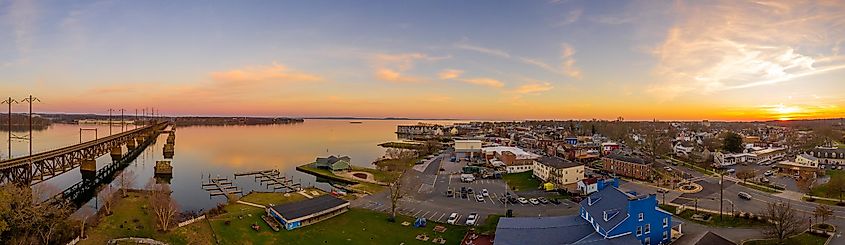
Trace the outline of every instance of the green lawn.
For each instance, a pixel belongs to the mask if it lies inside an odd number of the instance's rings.
[[[825,243],[827,239],[827,237],[811,234],[805,232],[795,236],[791,237],[784,241],[784,244],[795,245],[821,245]],[[745,245],[769,245],[769,244],[773,245],[778,244],[776,240],[754,240],[743,243]]]
[[[113,214],[102,218],[96,227],[89,227],[87,231],[89,237],[78,244],[106,244],[108,240],[117,238],[132,237],[138,237],[151,238],[172,244],[212,244],[210,230],[206,222],[198,222],[193,225],[172,230],[166,233],[157,231],[154,218],[150,210],[144,208],[148,206],[148,199],[147,195],[142,193],[130,192],[126,198],[121,198],[115,202],[113,209]]]
[[[505,217],[502,215],[494,214],[490,214],[486,219],[484,223],[479,225],[476,229],[478,233],[483,234],[487,234],[489,235],[494,233],[496,229],[500,217]]]
[[[753,220],[742,218],[735,218],[729,214],[729,210],[725,212],[725,213],[721,219],[719,218],[718,214],[713,215],[709,221],[704,221],[692,219],[692,217],[695,213],[695,211],[691,209],[687,209],[680,214],[676,216],[676,208],[672,206],[660,204],[660,208],[666,211],[672,213],[676,217],[680,217],[686,220],[705,225],[709,226],[718,227],[757,227],[765,225],[765,222],[761,221]]]
[[[811,189],[809,193],[807,194],[814,196],[826,197],[831,198],[839,198],[838,194],[829,195],[832,193],[828,193],[827,189],[827,184],[822,184]],[[839,176],[845,175],[845,170],[826,170],[825,174],[831,177],[832,178]]]
[[[359,171],[366,172],[372,174],[375,180],[381,182],[388,183],[392,182],[398,178],[400,174],[399,172],[393,172],[378,170],[378,169],[359,167],[353,167],[353,171]]]
[[[446,225],[448,231],[442,234],[433,232],[434,223],[430,223],[424,228],[416,228],[400,225],[404,220],[413,223],[412,217],[399,216],[396,223],[387,221],[388,215],[364,209],[351,209],[345,213],[321,222],[290,231],[284,230],[277,232],[271,230],[259,217],[265,211],[257,208],[249,208],[242,210],[236,207],[236,213],[227,214],[226,217],[215,218],[211,223],[222,244],[403,244],[433,244],[429,242],[423,242],[413,239],[418,234],[425,234],[432,238],[441,237],[445,238],[448,244],[457,244],[466,232],[466,228],[458,226]],[[254,231],[249,226],[254,223],[258,223],[261,227],[261,231]],[[227,226],[225,220],[231,221]],[[242,219],[236,218],[242,215]]]
[[[534,190],[539,188],[541,184],[540,180],[537,179],[532,176],[533,173],[530,171],[525,172],[504,175],[503,178],[507,183],[508,187],[515,191],[526,190]]]

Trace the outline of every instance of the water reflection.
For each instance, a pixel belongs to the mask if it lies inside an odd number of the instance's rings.
[[[305,186],[329,187],[312,176],[297,172],[294,167],[313,161],[317,156],[336,155],[350,155],[353,165],[370,167],[372,162],[384,154],[384,150],[376,144],[398,139],[395,134],[397,124],[414,124],[419,121],[400,121],[368,120],[353,124],[345,120],[308,120],[300,124],[253,126],[203,126],[181,127],[177,129],[175,142],[176,152],[171,158],[165,159],[164,148],[169,134],[161,134],[155,143],[150,145],[125,171],[130,171],[135,177],[133,188],[142,188],[149,182],[169,182],[175,198],[183,210],[196,210],[207,209],[227,200],[224,196],[212,197],[201,188],[201,184],[214,177],[226,177],[246,193],[253,191],[273,191],[251,177],[233,178],[233,173],[238,172],[273,169],[277,169],[286,176],[300,182]],[[99,132],[107,132],[109,126],[54,124],[47,130],[34,133],[36,152],[57,148],[79,142],[79,127],[97,127]],[[42,183],[60,191],[81,180],[80,169],[75,169]],[[172,178],[155,178],[154,165],[159,160],[169,160],[172,166]],[[109,155],[96,159],[98,169],[111,162]],[[26,154],[20,143],[13,143],[15,155]],[[435,122],[428,123],[451,124],[455,121]],[[94,207],[97,200],[92,200],[87,206]],[[83,135],[84,140],[91,140],[93,136]]]

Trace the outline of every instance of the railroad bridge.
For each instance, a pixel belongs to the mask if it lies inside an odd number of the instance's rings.
[[[141,137],[157,137],[157,131],[165,128],[170,122],[157,122],[150,125],[70,146],[26,156],[0,161],[0,183],[16,182],[17,183],[28,183],[32,185],[42,182],[78,167],[87,159],[95,159],[100,156],[110,153],[113,148],[122,147],[122,145]]]

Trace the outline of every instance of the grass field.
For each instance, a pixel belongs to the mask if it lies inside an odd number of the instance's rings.
[[[172,230],[166,233],[157,231],[155,222],[152,212],[144,208],[148,206],[148,197],[145,193],[130,192],[128,197],[117,200],[113,208],[114,214],[102,218],[96,227],[89,227],[88,231],[88,238],[78,244],[106,244],[108,240],[117,238],[132,237],[136,237],[151,238],[172,244],[212,244],[210,228],[203,222],[197,222],[204,225],[189,226]]]
[[[796,245],[821,245],[825,243],[827,239],[827,237],[811,234],[805,232],[795,236],[789,238],[785,240],[783,244]],[[779,244],[774,240],[754,240],[743,243],[745,245],[772,245]]]
[[[508,187],[515,191],[526,190],[534,190],[539,188],[541,184],[539,180],[533,177],[531,171],[521,173],[507,174],[502,177],[507,183]]]
[[[744,218],[736,218],[728,214],[730,213],[726,211],[721,220],[716,213],[716,215],[711,214],[712,216],[709,221],[704,221],[692,219],[692,217],[696,211],[688,209],[684,211],[680,214],[676,216],[676,208],[672,206],[664,205],[660,204],[660,208],[666,211],[672,213],[676,217],[680,217],[686,220],[697,223],[702,224],[709,226],[720,227],[757,227],[765,225],[766,223],[762,221],[746,219]]]
[[[814,196],[824,197],[831,198],[839,198],[839,194],[833,193],[829,193],[827,189],[828,189],[827,184],[822,184],[811,189],[809,193],[807,194]],[[830,176],[830,178],[832,178],[845,175],[845,170],[826,170],[826,175]]]
[[[445,238],[448,244],[456,244],[466,232],[466,228],[458,226],[444,225],[448,228],[446,233],[436,235],[432,230],[434,223],[429,223],[427,228],[417,228],[402,226],[403,221],[413,222],[413,218],[402,216],[395,223],[387,221],[389,215],[362,209],[351,209],[345,213],[322,222],[290,231],[284,230],[277,232],[273,231],[260,218],[264,210],[240,204],[232,204],[225,208],[229,213],[211,219],[212,226],[220,240],[221,244],[401,244],[431,244],[431,242],[423,242],[413,239],[418,234],[425,234],[432,238],[439,236]],[[294,194],[288,197],[280,196],[254,195],[254,193],[240,199],[261,204],[262,202],[277,203],[289,202],[302,199],[302,195]],[[254,223],[261,226],[260,231],[253,231],[250,226]],[[205,225],[203,224],[192,224],[187,227]]]

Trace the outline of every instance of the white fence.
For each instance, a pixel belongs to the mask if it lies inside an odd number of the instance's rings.
[[[179,223],[178,226],[178,227],[182,227],[193,223],[200,220],[204,219],[207,217],[204,215],[182,222]]]

